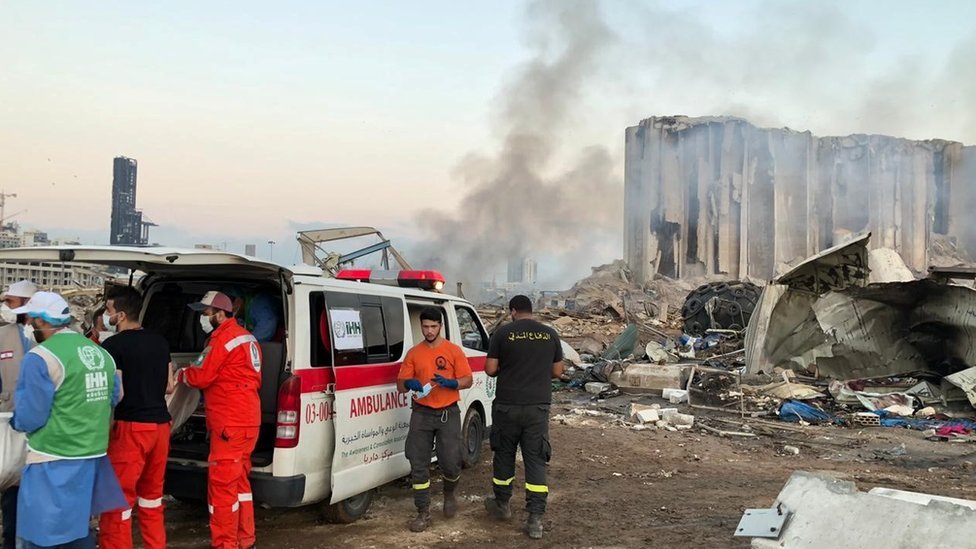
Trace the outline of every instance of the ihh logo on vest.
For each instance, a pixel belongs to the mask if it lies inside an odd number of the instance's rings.
[[[86,398],[86,402],[94,402],[108,399],[109,395],[109,381],[107,372],[104,371],[100,372],[89,372],[85,374]]]
[[[109,383],[108,372],[105,371],[105,357],[99,349],[93,346],[84,346],[78,349],[79,358],[88,371],[85,375],[86,401],[93,402],[105,400],[109,398]]]

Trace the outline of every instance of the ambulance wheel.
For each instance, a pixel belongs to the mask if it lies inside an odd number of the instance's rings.
[[[352,523],[363,517],[368,510],[370,506],[376,490],[374,489],[346,499],[335,504],[325,505],[324,510],[325,517],[329,522],[336,523],[347,524]]]
[[[477,465],[480,459],[484,439],[485,429],[481,414],[475,407],[468,410],[462,428],[462,444],[461,448],[462,456],[462,464],[464,468],[469,468]]]

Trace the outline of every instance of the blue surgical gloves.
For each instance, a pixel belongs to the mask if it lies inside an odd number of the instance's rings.
[[[412,378],[404,381],[404,387],[409,390],[419,392],[420,392],[424,389],[419,380]]]
[[[457,389],[459,386],[457,379],[450,379],[446,378],[439,374],[435,374],[433,381],[440,385],[442,387],[449,389]]]

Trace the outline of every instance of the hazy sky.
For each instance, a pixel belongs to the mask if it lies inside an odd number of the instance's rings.
[[[538,26],[538,13],[521,1],[350,2],[3,2],[0,9],[0,187],[19,195],[6,208],[25,226],[51,230],[53,236],[80,236],[87,242],[107,243],[113,156],[124,155],[139,160],[139,207],[158,225],[154,239],[177,245],[278,241],[276,259],[295,261],[294,228],[334,224],[375,225],[394,238],[419,240],[417,213],[428,207],[454,215],[466,190],[456,170],[468,153],[495,154],[506,129],[497,122],[505,90],[529,60],[557,47]],[[557,158],[548,169],[558,171],[586,145],[605,147],[622,174],[623,128],[653,114],[739,114],[762,124],[828,133],[875,132],[976,142],[972,105],[975,2],[644,2],[617,0],[598,6],[614,38],[559,131]],[[604,247],[608,259],[620,254],[621,243],[610,240]]]

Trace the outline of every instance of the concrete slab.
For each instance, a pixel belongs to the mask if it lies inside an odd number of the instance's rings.
[[[827,547],[834,549],[860,549],[868,547],[882,547],[886,549],[949,548],[971,547],[976,535],[976,511],[972,507],[976,502],[968,502],[964,505],[942,500],[937,496],[932,497],[924,504],[879,494],[858,491],[854,483],[808,472],[794,472],[771,507],[778,505],[793,514],[778,539],[752,539],[752,547],[756,549],[811,549]]]
[[[613,372],[610,376],[610,382],[615,384],[624,392],[635,392],[661,394],[663,389],[681,387],[682,373],[690,366],[679,364],[670,365],[644,364],[631,364],[622,372]]]

